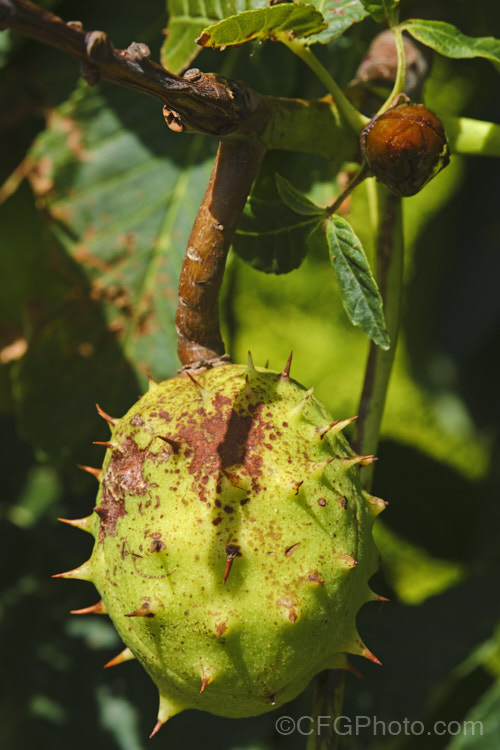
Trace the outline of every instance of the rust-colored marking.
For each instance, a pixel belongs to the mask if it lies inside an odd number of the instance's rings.
[[[220,622],[222,623],[216,623],[215,626],[216,637],[219,639],[226,631],[227,630],[227,626],[225,622]]]

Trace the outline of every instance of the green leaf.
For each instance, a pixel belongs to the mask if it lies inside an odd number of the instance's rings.
[[[177,367],[175,320],[178,278],[187,238],[210,174],[215,146],[199,135],[180,139],[166,128],[156,103],[143,100],[140,107],[130,107],[130,93],[119,88],[106,90],[106,97],[97,89],[80,87],[65,104],[50,114],[49,126],[37,139],[30,153],[32,186],[44,221],[42,231],[22,204],[15,219],[23,231],[10,231],[10,242],[2,250],[2,264],[10,274],[14,302],[12,324],[18,327],[22,309],[31,309],[27,327],[28,349],[15,373],[16,394],[23,433],[55,460],[70,463],[91,463],[97,459],[84,453],[100,427],[94,408],[98,401],[108,413],[121,415],[141,390],[136,380],[144,381],[146,366],[156,379],[173,375]],[[0,290],[9,284],[7,276],[0,284]],[[15,209],[5,204],[6,214]]]
[[[217,0],[176,0],[167,0],[169,17],[166,40],[162,49],[162,64],[173,73],[178,74],[187,68],[201,50],[200,46],[195,41],[205,27],[209,26],[213,23],[243,11],[267,7],[267,0],[226,0],[222,2]]]
[[[354,325],[359,325],[367,336],[383,349],[388,349],[390,344],[385,325],[382,300],[379,291],[360,241],[347,221],[341,217],[334,215],[326,226],[326,238],[330,256],[341,294],[342,301],[347,314]]]
[[[392,17],[396,8],[399,3],[399,0],[361,0],[362,3],[367,12],[377,21],[383,21],[384,19]]]
[[[404,22],[401,28],[409,32],[416,40],[433,49],[444,56],[457,59],[466,58],[483,57],[495,63],[500,64],[500,40],[493,37],[472,37],[462,34],[454,25],[440,21],[415,19]]]
[[[283,3],[275,6],[243,12],[222,21],[204,29],[196,41],[204,47],[221,47],[240,44],[253,40],[275,39],[282,35],[291,35],[295,38],[305,37],[325,29],[327,25],[321,13],[310,4]]]
[[[361,0],[311,0],[312,3],[323,15],[328,27],[322,31],[312,35],[307,38],[306,44],[309,45],[316,43],[326,44],[339,37],[355,23],[360,22],[369,15],[368,11],[364,8]]]
[[[500,714],[498,709],[500,704],[500,685],[497,681],[487,692],[483,694],[478,702],[467,715],[465,719],[461,724],[461,731],[453,737],[449,745],[447,746],[448,750],[496,750],[500,742]]]
[[[241,217],[233,243],[234,250],[239,256],[253,267],[266,273],[283,274],[298,268],[307,254],[309,237],[321,221],[321,215],[308,216],[300,215],[279,201],[265,201],[255,198],[250,198]]]
[[[325,211],[314,203],[302,193],[295,188],[291,183],[279,174],[277,172],[275,176],[277,189],[282,200],[291,210],[298,214],[306,216],[325,216]]]

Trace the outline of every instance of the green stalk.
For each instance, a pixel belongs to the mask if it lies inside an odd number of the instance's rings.
[[[290,39],[286,36],[283,36],[279,39],[296,55],[304,62],[305,62],[321,81],[332,96],[340,116],[346,120],[356,134],[359,134],[363,128],[370,120],[359,112],[349,101],[330,74],[308,47],[298,40],[294,39]]]
[[[334,717],[341,716],[345,684],[345,670],[327,670],[320,673],[315,679],[311,714],[312,720],[310,729],[312,730],[308,737],[306,750],[337,750],[339,743],[339,736],[334,730],[333,725]]]
[[[398,95],[404,93],[406,77],[406,62],[403,39],[401,27],[397,26],[393,26],[392,29],[396,48],[397,60],[397,69],[396,76],[392,90],[387,99],[378,112],[378,115],[386,111],[392,104]]]
[[[375,186],[376,258],[377,263],[376,276],[383,301],[386,324],[391,343],[390,349],[385,351],[371,342],[365,373],[365,378],[359,406],[356,436],[353,447],[362,455],[368,455],[376,453],[378,445],[381,425],[388,387],[396,350],[400,322],[403,273],[404,246],[402,227],[402,207],[401,198],[388,191],[383,185],[377,182]],[[372,481],[373,466],[362,469],[363,484],[369,489]]]
[[[445,129],[452,154],[500,157],[500,124],[438,113]]]

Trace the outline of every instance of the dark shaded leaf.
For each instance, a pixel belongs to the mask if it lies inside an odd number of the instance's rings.
[[[293,211],[298,214],[306,216],[325,216],[325,210],[313,203],[309,198],[299,191],[285,178],[276,172],[275,180],[277,188],[282,201]]]
[[[377,21],[382,21],[386,18],[390,18],[393,14],[395,9],[399,3],[399,0],[361,0],[364,7],[371,16]]]
[[[309,237],[322,220],[318,215],[310,216],[301,216],[279,201],[265,201],[251,197],[240,220],[233,244],[234,249],[239,256],[253,267],[266,273],[283,274],[298,268],[307,254]]]

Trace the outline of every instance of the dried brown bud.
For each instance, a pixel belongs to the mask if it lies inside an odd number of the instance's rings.
[[[375,176],[395,193],[401,196],[411,196],[418,192],[442,169],[449,163],[449,151],[445,132],[442,124],[437,116],[420,104],[403,104],[387,111],[372,120],[361,132],[361,147],[363,155]]]

